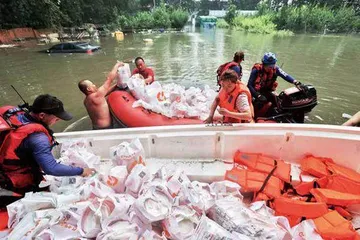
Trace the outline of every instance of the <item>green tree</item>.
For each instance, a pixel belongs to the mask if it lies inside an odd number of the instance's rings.
[[[230,3],[228,7],[227,12],[224,18],[227,23],[231,25],[233,21],[237,15],[237,9],[235,5],[231,2]]]

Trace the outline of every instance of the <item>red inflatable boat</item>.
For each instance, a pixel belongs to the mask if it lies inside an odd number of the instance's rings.
[[[148,110],[141,107],[133,108],[132,106],[136,99],[129,93],[125,91],[118,90],[111,93],[108,97],[108,102],[110,110],[114,117],[122,127],[144,127],[153,126],[176,125],[180,125],[201,124],[204,122],[200,119],[180,118],[170,118],[165,116]]]

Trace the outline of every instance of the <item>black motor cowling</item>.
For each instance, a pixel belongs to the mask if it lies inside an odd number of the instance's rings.
[[[294,112],[302,111],[303,113],[307,113],[311,111],[317,104],[317,96],[316,89],[311,85],[305,85],[305,89],[299,89],[295,87],[290,88],[283,91],[279,94],[279,106],[282,110],[287,111],[296,111]]]

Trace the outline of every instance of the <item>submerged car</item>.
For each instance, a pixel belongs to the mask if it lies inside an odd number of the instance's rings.
[[[49,49],[44,51],[47,53],[90,53],[96,51],[100,49],[100,46],[93,46],[86,42],[68,42],[64,43],[61,43],[53,46]]]

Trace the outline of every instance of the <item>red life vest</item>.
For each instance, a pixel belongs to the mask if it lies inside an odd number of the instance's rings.
[[[219,93],[219,106],[228,110],[232,112],[239,112],[237,108],[236,107],[236,102],[237,98],[240,94],[244,93],[247,95],[249,106],[250,104],[251,114],[253,118],[254,116],[254,111],[252,103],[252,99],[251,94],[249,90],[244,83],[238,81],[235,88],[231,93],[227,93],[225,90],[221,89]],[[239,119],[237,119],[228,117],[224,117],[224,119],[223,119],[225,123],[238,123],[243,122]]]
[[[217,72],[216,70],[218,83],[219,85],[220,76],[227,70],[235,66],[239,66],[239,63],[232,61],[230,62],[228,62],[223,64],[218,67]],[[241,75],[237,77],[239,77],[240,80],[242,76],[242,72],[240,73]]]
[[[265,90],[270,91],[268,90],[275,91],[277,86],[276,77],[277,79],[276,71],[276,67],[272,68],[266,72],[263,66],[263,64],[257,63],[253,66],[252,70],[256,69],[257,71],[257,75],[255,81],[255,86],[254,86],[256,91]]]
[[[38,185],[42,178],[41,170],[37,163],[27,159],[21,159],[17,156],[16,151],[24,139],[31,134],[37,132],[42,132],[46,134],[51,144],[55,141],[47,129],[42,125],[38,123],[30,123],[24,124],[18,120],[17,116],[24,114],[23,110],[9,106],[5,107],[0,107],[0,119],[5,120],[11,128],[6,130],[7,131],[4,137],[0,143],[0,173],[10,180],[14,189],[22,189]]]

